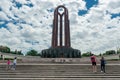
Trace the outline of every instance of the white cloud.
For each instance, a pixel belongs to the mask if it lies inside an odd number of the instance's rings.
[[[9,18],[7,16],[4,12],[0,12],[0,19],[3,20],[9,20]]]
[[[22,4],[24,4],[28,2],[25,0],[15,0],[18,2]]]
[[[107,10],[112,13],[119,13],[120,11],[120,3],[119,5],[120,1],[118,0],[108,0],[110,1],[103,0],[98,1],[100,2],[100,4],[103,8],[103,10]]]

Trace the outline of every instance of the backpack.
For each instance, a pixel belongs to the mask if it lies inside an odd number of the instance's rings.
[[[95,58],[93,57],[91,57],[91,61],[94,62],[95,62]]]

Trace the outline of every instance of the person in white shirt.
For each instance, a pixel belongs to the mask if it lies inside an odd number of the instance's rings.
[[[13,61],[13,70],[16,70],[17,58],[16,56]]]

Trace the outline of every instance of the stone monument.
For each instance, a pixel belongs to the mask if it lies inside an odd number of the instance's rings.
[[[48,58],[62,58],[60,57],[65,58],[80,58],[81,56],[81,52],[79,50],[75,49],[74,50],[71,46],[70,38],[70,34],[69,19],[67,7],[66,9],[65,7],[61,5],[57,7],[54,12],[53,26],[52,37],[51,48],[43,50],[42,49],[41,56],[41,57]]]

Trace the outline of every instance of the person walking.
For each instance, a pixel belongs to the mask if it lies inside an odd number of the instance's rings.
[[[13,70],[16,70],[17,58],[16,56],[13,61],[13,67],[12,65]]]
[[[93,72],[97,72],[97,68],[96,57],[94,54],[92,54],[91,59],[92,66]]]
[[[7,61],[7,69],[8,71],[11,67],[11,62],[9,58]]]
[[[101,64],[101,72],[107,73],[105,71],[105,66],[106,62],[103,56],[102,56],[100,60]]]

